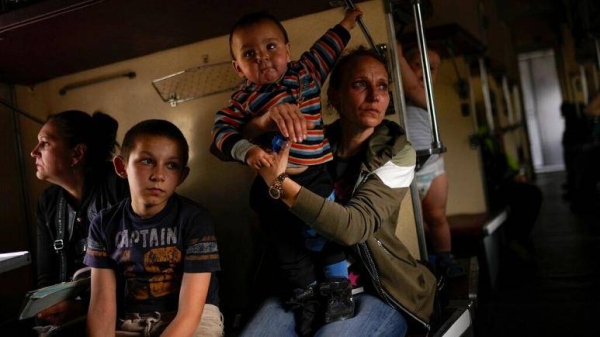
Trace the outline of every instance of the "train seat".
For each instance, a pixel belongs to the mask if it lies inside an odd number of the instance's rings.
[[[495,286],[499,265],[500,248],[502,237],[502,226],[508,217],[508,208],[493,213],[459,214],[448,216],[452,238],[452,248],[457,257],[461,257],[478,256],[481,269],[491,288]]]

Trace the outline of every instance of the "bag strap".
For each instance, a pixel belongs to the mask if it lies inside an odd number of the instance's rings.
[[[66,201],[64,197],[61,192],[58,204],[58,208],[56,214],[56,235],[53,246],[55,250],[59,256],[59,282],[67,282],[67,258],[65,250],[65,221],[66,205]]]
[[[67,202],[63,191],[60,195],[55,219],[56,227],[56,235],[53,245],[55,250],[59,256],[59,282],[64,282],[69,281],[67,262],[67,254],[66,249],[67,243],[72,240],[73,233],[76,229],[84,232],[80,233],[83,238],[87,238],[87,226],[82,229],[81,222],[89,223],[90,219],[90,213],[97,211],[93,206],[98,193],[102,199],[103,195],[92,190],[88,192],[80,208],[70,218],[68,215]],[[106,206],[110,206],[109,201]],[[76,220],[79,218],[83,220]],[[68,220],[68,229],[67,227]]]

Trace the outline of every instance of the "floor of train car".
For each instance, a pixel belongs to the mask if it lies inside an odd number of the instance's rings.
[[[569,204],[562,197],[564,192],[561,186],[565,180],[564,172],[539,174],[536,183],[541,188],[544,199],[539,217],[532,232],[535,248],[535,253],[530,264],[519,263],[516,259],[504,256],[501,263],[497,286],[486,300],[481,301],[475,317],[476,336],[492,337],[503,336],[600,336],[600,325],[598,319],[600,312],[600,211],[597,209],[586,214],[576,214],[570,211]]]

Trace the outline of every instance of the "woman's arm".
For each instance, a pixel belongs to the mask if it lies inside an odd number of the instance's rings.
[[[205,304],[211,277],[211,273],[184,273],[181,286],[179,298],[179,304],[176,316],[166,329],[161,335],[162,337],[173,336],[192,336],[200,323]]]
[[[281,200],[290,207],[290,211],[305,221],[326,238],[343,245],[351,245],[365,241],[386,221],[398,215],[400,205],[414,175],[414,150],[408,144],[393,158],[406,158],[409,165],[396,167],[391,161],[377,170],[357,189],[352,198],[345,206],[327,200],[309,191],[290,179],[285,179],[282,184],[283,195]],[[289,151],[287,147],[275,157],[275,166],[262,168],[259,173],[270,187],[278,175],[284,171]],[[391,175],[386,170],[394,171]]]
[[[243,132],[244,138],[251,139],[256,138],[267,132],[278,131],[285,137],[296,142],[301,142],[306,138],[308,129],[314,128],[313,123],[307,120],[296,104],[282,103],[271,108],[264,114],[253,119],[245,125]]]
[[[405,96],[412,102],[418,106],[427,109],[427,101],[424,87],[419,81],[416,75],[411,68],[408,63],[404,56],[401,44],[397,42],[398,59],[401,73],[403,89]]]
[[[92,337],[97,336],[102,337],[115,335],[116,321],[116,279],[114,269],[92,268],[91,273],[91,293],[90,304],[88,312],[87,324],[88,336]]]
[[[305,188],[301,189],[294,205],[290,210],[294,214],[305,221],[323,236],[340,244],[349,246],[363,242],[369,238],[387,221],[391,219],[395,222],[399,212],[401,203],[408,189],[407,187],[397,188],[391,188],[383,183],[376,175],[371,175],[357,190],[348,204],[342,205],[326,200],[321,200],[322,198]]]

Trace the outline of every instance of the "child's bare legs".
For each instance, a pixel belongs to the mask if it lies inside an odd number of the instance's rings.
[[[446,173],[442,173],[433,179],[425,197],[422,201],[423,216],[429,231],[429,237],[436,255],[436,265],[440,272],[448,277],[456,277],[464,274],[464,270],[454,259],[451,253],[451,235],[448,221],[446,215],[446,206],[448,191],[448,181]]]
[[[446,216],[446,206],[448,190],[448,182],[447,175],[444,173],[433,179],[425,197],[422,201],[422,208],[424,219],[427,224],[431,241],[435,252],[451,251],[451,236],[448,222]]]

